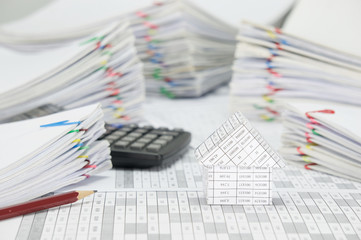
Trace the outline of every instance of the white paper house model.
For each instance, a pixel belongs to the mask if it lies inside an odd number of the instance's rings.
[[[204,173],[203,177],[204,189],[208,204],[220,204],[263,205],[272,204],[272,193],[271,189],[272,185],[272,168],[279,168],[285,166],[283,159],[278,155],[252,126],[249,122],[240,112],[236,112],[224,123],[195,150],[195,155],[198,161],[203,165]]]

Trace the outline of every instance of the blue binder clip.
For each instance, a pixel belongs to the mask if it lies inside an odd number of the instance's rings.
[[[52,123],[39,126],[42,127],[54,127],[58,126],[71,125],[78,124],[82,123],[80,121],[76,122],[69,122],[69,120],[64,120],[66,121],[62,121],[54,123]]]
[[[75,145],[71,148],[75,148],[83,146],[84,143],[80,143]]]

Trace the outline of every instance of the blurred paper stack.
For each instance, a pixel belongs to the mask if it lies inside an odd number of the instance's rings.
[[[279,152],[288,163],[296,165],[309,170],[316,170],[358,181],[361,180],[360,174],[361,166],[361,128],[360,126],[361,116],[359,107],[346,106],[342,106],[334,104],[321,104],[293,103],[286,106],[286,110],[283,115],[283,119],[284,131],[282,137],[282,141],[283,145]]]
[[[130,27],[136,38],[136,46],[139,52],[139,56],[145,64],[144,73],[147,80],[147,89],[152,93],[162,93],[169,97],[195,97],[200,96],[214,89],[218,86],[231,80],[231,68],[236,43],[235,38],[237,29],[202,10],[191,2],[180,0],[171,0],[160,3],[155,3],[151,0],[127,1],[118,1],[108,0],[101,4],[97,1],[91,0],[81,0],[77,1],[64,0],[53,2],[36,13],[24,19],[0,27],[0,42],[9,47],[28,51],[32,51],[52,47],[98,31],[109,23],[129,21]]]
[[[140,58],[144,63],[144,72],[147,83],[147,90],[151,93],[161,93],[171,98],[178,97],[196,97],[204,94],[229,81],[231,77],[231,66],[234,54],[236,29],[213,16],[208,14],[191,3],[192,2],[175,0],[169,1],[146,8],[137,11],[131,19],[132,29],[137,39],[136,43]]]
[[[295,100],[330,102],[336,102],[344,104],[361,105],[361,58],[354,56],[283,33],[280,29],[244,22],[238,36],[239,41],[235,55],[236,59],[233,66],[234,72],[231,85],[232,108],[243,111],[247,116],[258,117],[270,121],[280,116],[280,111],[284,103]]]
[[[139,121],[142,111],[141,106],[144,99],[144,83],[142,71],[142,64],[139,60],[134,45],[134,37],[128,29],[128,23],[114,24],[105,26],[101,31],[82,38],[78,38],[60,42],[56,45],[48,48],[44,45],[39,45],[36,51],[18,51],[19,49],[0,47],[0,62],[3,67],[0,73],[0,82],[1,86],[0,93],[0,121],[45,104],[53,104],[66,109],[70,109],[95,103],[101,103],[104,110],[104,118],[107,123],[118,124]]]
[[[62,112],[50,115],[44,117],[4,124],[0,124],[0,142],[2,149],[0,153],[0,207],[16,204],[41,196],[86,179],[97,173],[110,169],[112,167],[109,144],[107,141],[96,141],[105,132],[103,116],[103,113],[99,104],[91,105]]]

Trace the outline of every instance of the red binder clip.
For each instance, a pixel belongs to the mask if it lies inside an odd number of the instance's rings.
[[[304,166],[306,170],[311,170],[313,169],[309,168],[309,166],[316,165],[318,164],[314,163],[308,163],[310,164],[305,164]]]
[[[157,29],[158,27],[158,26],[150,22],[147,21],[143,23],[145,26],[151,29]]]
[[[310,140],[311,138],[311,137],[308,132],[305,132],[306,140],[308,143],[312,143],[312,144],[314,143]]]
[[[280,77],[279,78],[283,76],[279,73],[275,71],[270,68],[268,68],[267,71],[271,74],[276,77]]]
[[[142,18],[145,18],[149,16],[145,13],[141,11],[137,11],[136,14],[136,15]]]
[[[299,154],[301,155],[305,155],[300,149],[300,147],[297,147],[296,149]]]
[[[280,44],[281,43],[276,42],[275,44],[277,49],[279,50],[283,50],[283,49]]]
[[[274,115],[279,116],[280,114],[278,111],[274,110],[269,107],[265,107],[266,110]]]
[[[315,120],[309,113],[314,113],[318,112],[321,113],[334,114],[335,112],[334,110],[327,109],[321,110],[309,111],[304,114],[308,117],[306,118],[309,118],[311,123],[314,124],[315,124],[319,125],[320,123]]]

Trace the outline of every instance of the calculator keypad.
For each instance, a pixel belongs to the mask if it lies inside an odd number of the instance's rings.
[[[129,125],[119,129],[108,126],[106,126],[107,130],[106,134],[104,134],[103,139],[109,141],[112,152],[113,165],[116,167],[149,167],[158,165],[172,157],[184,151],[184,150],[189,144],[191,137],[190,133],[186,132],[181,129],[155,128],[148,126],[141,127],[134,125]]]

